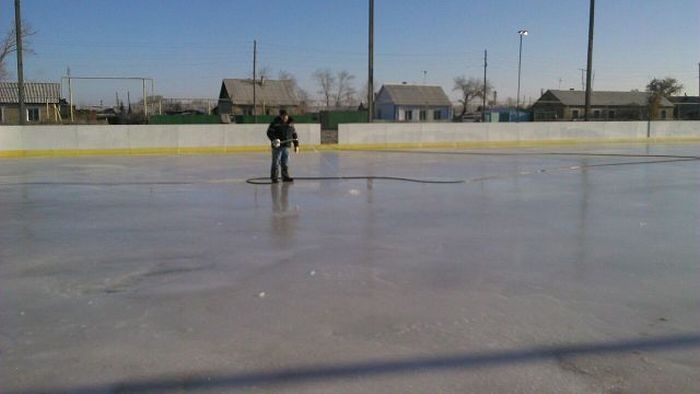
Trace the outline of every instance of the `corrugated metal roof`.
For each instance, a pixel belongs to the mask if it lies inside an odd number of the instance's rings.
[[[440,106],[451,106],[451,102],[445,93],[443,89],[439,86],[411,85],[383,85],[378,95],[381,96],[383,91],[389,98],[391,102],[397,105],[412,105],[419,106],[423,105]]]
[[[25,82],[24,87],[25,103],[32,104],[60,103],[60,94],[61,88],[59,83],[29,82]],[[0,103],[11,104],[16,104],[19,102],[18,91],[18,82],[0,82]]]
[[[258,105],[263,104],[271,106],[296,106],[300,104],[294,90],[294,85],[292,81],[284,80],[265,80],[261,83],[258,81],[256,88],[256,101]],[[249,79],[223,79],[223,86],[234,105],[253,105],[253,81]]]
[[[695,105],[700,104],[700,96],[671,96],[673,97],[669,97],[669,99],[672,103],[677,104],[693,104]]]
[[[649,101],[650,93],[644,92],[628,92],[606,91],[593,91],[591,95],[591,105],[596,106],[645,106],[649,105]],[[550,90],[549,92],[553,95],[563,104],[567,106],[585,106],[585,91],[557,90]],[[672,107],[673,105],[668,99],[662,98],[659,104],[663,107]]]

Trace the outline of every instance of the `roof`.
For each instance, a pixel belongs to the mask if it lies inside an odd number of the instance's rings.
[[[294,84],[292,80],[268,80],[266,79],[262,82],[258,82],[255,89],[256,103],[274,106],[294,106],[299,105],[299,101],[295,93]],[[229,97],[234,105],[253,105],[253,81],[249,79],[223,79],[222,88],[220,98]]]
[[[673,97],[668,97],[669,101],[670,101],[675,104],[688,104],[695,105],[700,104],[700,96],[671,96]]]
[[[25,103],[36,104],[59,103],[60,99],[60,94],[61,88],[59,83],[31,82],[24,82],[24,99]],[[19,103],[18,92],[18,82],[0,82],[0,103],[6,103],[15,104]]]
[[[646,92],[630,92],[608,91],[593,91],[591,95],[591,105],[598,106],[647,106],[649,102],[650,93]],[[547,93],[550,93],[565,106],[585,106],[585,91],[559,90],[548,90]],[[663,107],[671,107],[674,105],[667,99],[662,97],[660,104]]]
[[[452,105],[441,86],[411,85],[396,85],[383,85],[379,93],[378,97],[385,93],[391,102],[397,105],[412,105],[419,106],[423,105],[446,106]]]

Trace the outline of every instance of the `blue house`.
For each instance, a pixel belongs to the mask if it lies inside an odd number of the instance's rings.
[[[375,100],[375,111],[374,118],[380,120],[414,122],[443,121],[451,121],[452,113],[452,105],[449,99],[441,87],[435,86],[398,84],[396,85],[383,85],[380,90]]]

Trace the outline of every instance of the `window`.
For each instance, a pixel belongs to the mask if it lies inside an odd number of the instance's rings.
[[[595,119],[599,119],[601,117],[601,113],[600,110],[597,110],[593,111],[593,118]]]
[[[661,113],[661,119],[667,119],[667,112],[666,110],[662,110]]]
[[[608,118],[611,119],[615,119],[615,111],[611,110],[608,113]]]
[[[420,119],[421,121],[425,121],[427,116],[427,111],[423,110],[421,110],[419,114]]]
[[[381,109],[377,109],[377,119],[382,119],[382,113]]]
[[[413,120],[413,111],[409,110],[405,111],[405,120],[409,121],[412,120]]]
[[[579,117],[579,110],[572,110],[572,119],[578,119]]]
[[[4,117],[4,107],[0,107],[0,123],[4,123],[5,118]]]
[[[433,113],[433,119],[436,120],[440,120],[442,118],[441,115],[441,111],[439,110],[435,110]]]
[[[35,108],[27,108],[27,121],[32,122],[37,122],[40,120],[39,117],[39,108],[33,107]]]

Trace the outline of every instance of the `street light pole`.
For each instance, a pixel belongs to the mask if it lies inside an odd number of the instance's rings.
[[[486,121],[486,105],[487,83],[486,75],[487,71],[487,50],[485,50],[484,53],[484,74],[483,83],[482,102],[481,121],[484,122]]]
[[[374,114],[374,41],[374,0],[369,0],[368,31],[368,95],[367,99],[368,107],[368,123],[372,123]]]
[[[521,70],[522,50],[522,46],[523,36],[528,36],[528,31],[524,29],[517,31],[520,37],[519,42],[519,52],[518,75],[518,84],[517,88],[516,107],[516,120],[519,121],[519,100],[520,96],[521,76]]]

